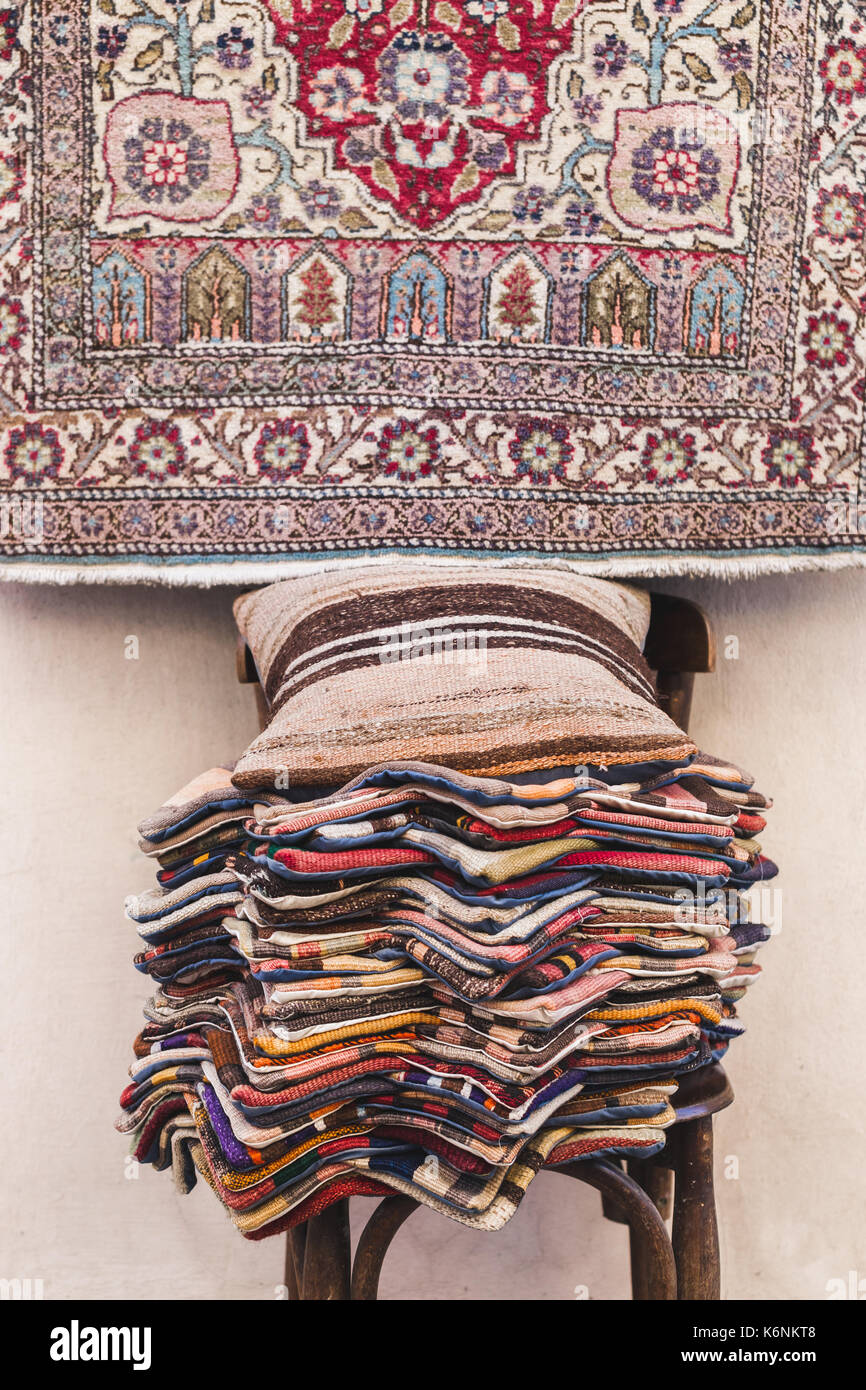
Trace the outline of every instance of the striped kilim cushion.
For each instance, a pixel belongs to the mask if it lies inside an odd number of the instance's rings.
[[[551,567],[482,571],[469,564],[431,568],[408,563],[338,571],[290,580],[240,598],[234,607],[238,623],[252,650],[271,710],[270,726],[251,745],[234,771],[238,787],[339,784],[375,763],[404,759],[428,760],[474,774],[499,774],[570,764],[629,764],[687,757],[696,749],[657,705],[650,672],[641,651],[648,624],[649,600],[640,590],[602,582]]]

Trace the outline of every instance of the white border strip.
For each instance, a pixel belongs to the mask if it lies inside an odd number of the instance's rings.
[[[688,576],[732,581],[786,573],[832,571],[866,567],[866,550],[835,551],[824,554],[814,551],[726,556],[672,552],[662,555],[629,555],[571,558],[556,554],[535,553],[504,556],[469,550],[429,553],[420,547],[383,554],[374,552],[303,559],[225,560],[190,563],[161,560],[118,562],[17,562],[0,559],[0,581],[59,585],[102,584],[211,588],[216,586],[251,587],[309,574],[411,561],[444,566],[467,560],[479,565],[509,569],[548,567],[568,572],[615,579]]]

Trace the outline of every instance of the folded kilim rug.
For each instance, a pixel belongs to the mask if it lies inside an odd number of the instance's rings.
[[[598,572],[754,571],[849,562],[863,553],[866,44],[862,0],[221,0],[34,0],[0,9],[0,273],[0,547],[7,577],[254,581],[333,555],[411,553],[555,554]]]

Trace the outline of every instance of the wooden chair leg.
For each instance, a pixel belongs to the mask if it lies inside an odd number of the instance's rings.
[[[303,1263],[303,1301],[333,1301],[348,1300],[350,1296],[350,1266],[351,1256],[348,1199],[343,1199],[335,1203],[307,1222],[307,1232]]]
[[[673,1207],[673,1175],[670,1165],[664,1161],[664,1153],[657,1158],[644,1160],[634,1159],[628,1161],[627,1171],[639,1184],[652,1200],[664,1221],[671,1218]]]
[[[711,1116],[704,1116],[676,1126],[671,1135],[675,1168],[675,1190],[672,1233],[672,1241],[677,1268],[678,1299],[688,1301],[718,1301],[720,1297],[720,1257],[713,1177],[713,1137]]]
[[[420,1204],[408,1195],[398,1194],[382,1200],[368,1221],[361,1235],[356,1253],[352,1277],[352,1299],[356,1301],[373,1301],[377,1300],[379,1280],[384,1259],[392,1240],[401,1226]]]
[[[664,1296],[657,1288],[657,1262],[650,1247],[641,1232],[633,1224],[630,1228],[630,1253],[632,1298],[639,1301],[656,1300]],[[672,1171],[652,1160],[642,1160],[630,1159],[627,1165],[628,1174],[648,1196],[655,1206],[663,1221],[670,1217],[672,1205]]]
[[[301,1225],[290,1229],[286,1236],[285,1263],[285,1283],[290,1301],[302,1300],[304,1261],[304,1256],[306,1241],[306,1222]]]

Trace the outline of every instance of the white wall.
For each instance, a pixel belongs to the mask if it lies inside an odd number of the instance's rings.
[[[111,1128],[149,982],[131,967],[136,935],[121,913],[124,896],[149,885],[149,870],[136,849],[135,823],[193,775],[240,751],[257,730],[252,695],[235,681],[231,592],[39,587],[0,586],[2,749],[0,852],[3,878],[2,987],[0,1277],[42,1278],[46,1297],[271,1298],[282,1277],[283,1240],[249,1244],[236,1234],[209,1190],[177,1197],[169,1176],[144,1169],[135,1181],[125,1178],[126,1141]],[[728,1054],[736,1104],[717,1119],[717,1183],[726,1294],[760,1300],[824,1298],[828,1279],[866,1274],[866,1236],[862,1192],[866,1072],[862,1034],[864,781],[865,571],[730,583],[679,580],[660,587],[690,595],[707,607],[720,637],[737,635],[740,657],[698,681],[691,728],[705,749],[743,763],[777,802],[762,842],[783,867],[783,930],[761,953],[765,971],[741,1009],[749,1030]],[[598,1195],[567,1179],[541,1175],[512,1223],[497,1235],[475,1234],[427,1211],[416,1213],[398,1235],[385,1268],[382,1297],[569,1298],[583,1284],[595,1299],[627,1296],[626,1229],[602,1221]],[[124,658],[126,636],[139,638],[139,661]],[[725,1156],[738,1158],[738,1179],[724,1179]],[[355,1211],[372,1211],[370,1199],[356,1200]]]

